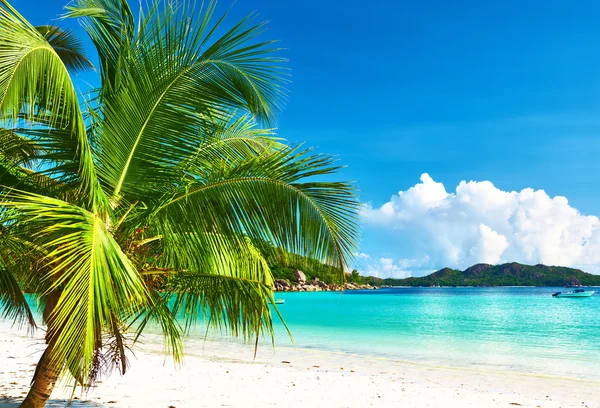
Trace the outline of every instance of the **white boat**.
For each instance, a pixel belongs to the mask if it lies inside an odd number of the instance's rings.
[[[564,292],[557,292],[552,295],[554,297],[575,297],[579,298],[584,297],[588,297],[592,296],[595,292],[596,291],[587,291],[583,289],[577,289],[572,291]]]
[[[285,299],[281,299],[282,298],[278,299],[274,299],[274,303],[277,304],[283,304],[285,303]]]

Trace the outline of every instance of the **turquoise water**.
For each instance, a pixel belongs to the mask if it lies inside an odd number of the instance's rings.
[[[333,292],[301,293],[278,293],[277,297],[287,299],[279,308],[292,332],[296,347],[311,348],[371,355],[410,361],[486,369],[496,369],[593,379],[600,379],[600,295],[582,299],[551,298],[551,294],[562,288],[390,288],[377,291],[348,291],[342,294]],[[276,345],[284,346],[292,345],[281,325],[277,323]]]
[[[530,373],[600,380],[600,295],[580,299],[554,298],[550,294],[565,289],[559,288],[391,288],[372,291],[278,293],[276,297],[286,299],[285,305],[277,305],[293,335],[293,345],[280,321],[276,321],[276,346],[302,348],[367,355],[428,364],[487,369],[507,370]],[[205,332],[200,322],[190,336],[200,339],[204,338]],[[218,336],[209,336],[215,341],[238,341]],[[270,339],[261,342],[261,348],[270,349]],[[149,327],[150,332],[158,329]]]

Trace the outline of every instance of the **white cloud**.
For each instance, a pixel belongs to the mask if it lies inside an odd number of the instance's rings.
[[[369,259],[370,257],[371,256],[363,252],[355,252],[354,255],[357,259]]]
[[[387,278],[391,277],[398,278],[403,278],[411,276],[410,270],[404,270],[400,264],[396,264],[393,259],[389,258],[382,257],[375,263],[371,263],[367,266],[366,273],[362,274],[369,276],[374,276],[382,278]]]
[[[424,269],[429,263],[429,258],[426,256],[422,258],[408,259],[403,258],[395,260],[391,258],[382,257],[376,260],[371,260],[360,268],[362,274],[368,276],[373,276],[383,278],[406,278],[412,276],[415,271],[420,271],[419,275],[427,274],[433,272],[433,269]]]
[[[494,231],[491,228],[484,224],[480,224],[478,227],[478,238],[477,242],[470,250],[470,257],[483,263],[494,264],[498,263],[502,254],[509,245],[509,244],[505,236]]]
[[[387,228],[399,229],[398,233],[410,236],[418,250],[429,255],[429,266],[466,267],[478,262],[493,263],[514,261],[532,264],[538,263],[581,267],[585,270],[597,270],[600,263],[600,221],[597,217],[584,215],[570,205],[564,196],[550,197],[542,190],[524,189],[520,192],[499,190],[490,181],[474,182],[461,182],[453,193],[448,193],[443,184],[435,181],[427,174],[422,174],[420,183],[394,196],[378,209],[366,204],[361,212],[365,223]],[[384,265],[380,260],[382,271]]]

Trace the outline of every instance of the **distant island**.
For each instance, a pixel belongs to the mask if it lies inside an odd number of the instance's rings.
[[[573,287],[580,286],[600,286],[600,275],[590,274],[578,269],[556,266],[549,266],[541,264],[533,265],[526,265],[514,262],[499,265],[481,264],[474,265],[462,271],[450,268],[444,268],[427,276],[402,279],[388,278],[384,279],[372,276],[364,276],[357,270],[346,274],[344,286],[349,289],[356,289],[369,287],[394,286],[427,287],[432,286],[563,286]],[[280,255],[270,257],[270,266],[276,281],[276,290],[339,290],[341,273],[338,269],[309,258],[280,253]]]
[[[499,265],[477,264],[468,268],[463,271],[449,268],[444,268],[427,276],[402,279],[384,279],[373,277],[362,277],[362,282],[377,286],[407,286],[416,287],[441,286],[580,286],[600,286],[600,275],[594,275],[578,269],[555,266],[548,266],[540,264],[534,265],[526,265],[514,262]]]
[[[489,286],[551,286],[555,287],[600,286],[600,275],[589,274],[579,269],[558,266],[536,265],[527,265],[515,262],[496,265],[482,263],[476,264],[462,271],[446,267],[426,276],[401,279],[391,278],[383,278],[362,275],[358,269],[345,274],[344,285],[341,281],[341,271],[337,268],[309,258],[271,247],[267,242],[256,241],[255,245],[265,253],[275,281],[275,290],[280,291],[311,291],[349,289],[359,289],[386,286],[428,287],[433,286]]]

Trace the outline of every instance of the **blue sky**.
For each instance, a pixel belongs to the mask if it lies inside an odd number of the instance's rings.
[[[280,40],[292,71],[289,100],[279,120],[279,134],[290,141],[307,143],[326,153],[336,154],[347,167],[341,177],[357,181],[363,202],[371,204],[373,213],[394,195],[420,183],[421,174],[427,173],[452,194],[461,180],[490,181],[499,191],[544,190],[551,200],[555,196],[566,196],[571,207],[586,215],[600,215],[600,137],[600,55],[597,45],[600,41],[600,2],[580,1],[577,6],[561,1],[410,1],[295,1],[237,0],[229,19],[230,24],[252,11],[257,11],[260,19],[270,20],[268,36]],[[360,252],[366,253],[357,265],[380,275],[386,275],[385,265],[394,265],[387,275],[421,274],[451,262],[457,267],[468,261],[497,259],[475,255],[486,242],[467,236],[481,234],[481,223],[507,238],[508,246],[496,261],[545,261],[582,265],[596,265],[596,258],[550,257],[544,243],[510,252],[513,247],[531,238],[515,240],[522,227],[468,215],[470,219],[465,238],[447,236],[451,240],[464,240],[458,248],[464,256],[455,258],[435,244],[435,232],[423,233],[424,226],[395,216],[382,223],[367,213]],[[12,0],[12,4],[35,24],[45,24],[60,13],[65,0]],[[597,224],[592,220],[581,228],[576,217],[554,231],[560,237],[577,235],[582,247],[596,239]],[[515,196],[506,211],[532,213],[522,205],[523,196]],[[450,206],[448,197],[436,210]],[[220,5],[223,10],[232,2],[221,0]],[[559,250],[574,252],[559,242]]]

